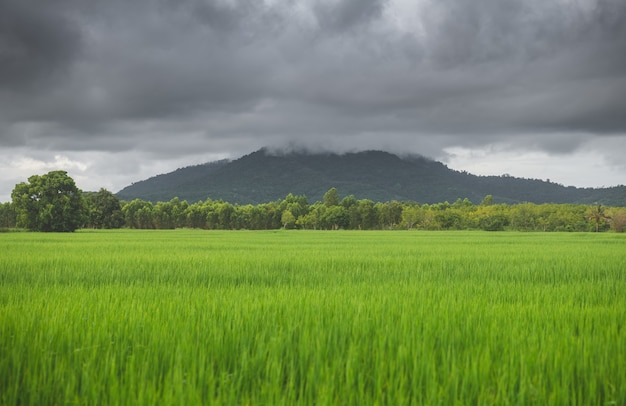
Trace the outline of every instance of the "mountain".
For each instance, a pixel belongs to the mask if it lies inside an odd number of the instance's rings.
[[[314,154],[294,152],[283,154],[273,154],[264,148],[235,160],[225,160],[184,168],[132,184],[117,193],[119,199],[128,200],[138,198],[150,201],[168,201],[176,197],[191,203],[209,198],[241,204],[256,204],[283,199],[287,194],[306,195],[310,202],[320,201],[327,190],[335,186],[341,195],[353,195],[358,199],[369,199],[382,202],[393,200],[426,203],[453,202],[459,198],[478,203],[487,195],[492,195],[495,202],[515,203],[519,202],[552,203],[602,204],[612,206],[626,206],[626,186],[606,188],[584,188],[568,187],[542,180],[517,178],[509,176],[478,176],[450,169],[442,163],[419,156],[400,157],[386,152],[374,151],[340,154]]]

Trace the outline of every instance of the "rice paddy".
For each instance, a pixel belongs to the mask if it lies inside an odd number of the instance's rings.
[[[28,405],[57,404],[338,404],[517,405],[626,404],[626,235],[610,233],[523,233],[370,231],[213,231],[191,230],[157,231],[118,230],[114,231],[84,231],[68,234],[0,233],[0,403]]]

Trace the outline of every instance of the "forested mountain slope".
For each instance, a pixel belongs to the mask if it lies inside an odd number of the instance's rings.
[[[152,201],[168,201],[174,197],[191,202],[209,199],[241,204],[257,204],[284,198],[288,193],[307,196],[309,202],[319,201],[330,187],[336,187],[342,196],[353,194],[357,198],[383,202],[393,200],[435,203],[467,198],[477,204],[487,195],[493,195],[494,202],[573,203],[589,204],[598,203],[614,206],[626,206],[626,186],[599,189],[567,187],[542,180],[517,178],[508,176],[479,176],[452,170],[439,162],[416,156],[402,158],[386,152],[375,151],[341,154],[313,154],[303,153],[271,154],[265,148],[232,161],[221,161],[183,168],[167,174],[159,175],[133,184],[116,193],[121,199],[130,200],[137,198]]]

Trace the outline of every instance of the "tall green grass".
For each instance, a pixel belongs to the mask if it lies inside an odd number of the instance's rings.
[[[400,404],[539,404],[626,404],[626,236],[615,234],[558,234],[455,232],[211,232],[195,230],[155,231],[118,231],[64,234],[0,233],[0,403],[5,404]]]

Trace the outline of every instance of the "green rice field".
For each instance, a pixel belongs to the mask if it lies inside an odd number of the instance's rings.
[[[80,404],[177,405],[213,404],[258,405],[330,404],[336,405],[626,405],[626,235],[611,233],[525,233],[370,231],[213,231],[191,230],[157,231],[116,230],[54,234],[32,233],[0,233],[0,405]]]

